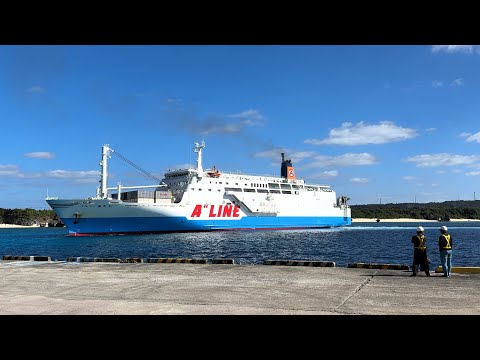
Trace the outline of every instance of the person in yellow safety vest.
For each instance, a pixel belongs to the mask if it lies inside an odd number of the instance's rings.
[[[440,258],[442,266],[443,273],[444,273],[443,277],[450,277],[452,268],[452,252],[453,244],[451,235],[448,233],[448,229],[445,225],[440,227],[441,234],[439,237],[439,242]]]
[[[424,234],[424,228],[421,226],[417,226],[417,234],[412,237],[411,241],[414,245],[414,255],[412,269],[412,277],[417,275],[417,268],[420,264],[420,270],[425,271],[426,275],[430,277],[429,266],[429,260],[427,256],[426,238]]]

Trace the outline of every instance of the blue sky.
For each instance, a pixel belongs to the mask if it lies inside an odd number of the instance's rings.
[[[205,139],[204,166],[255,174],[279,175],[282,150],[291,159],[298,177],[312,183],[330,185],[338,194],[351,197],[350,204],[417,202],[437,202],[480,198],[480,47],[464,45],[326,46],[239,46],[138,46],[77,46],[0,46],[0,121],[2,128],[0,147],[0,208],[49,208],[44,199],[47,194],[64,198],[83,198],[95,195],[99,179],[101,146],[105,144],[151,173],[161,178],[166,170],[195,164],[194,142]],[[113,155],[110,161],[109,186],[154,184]]]

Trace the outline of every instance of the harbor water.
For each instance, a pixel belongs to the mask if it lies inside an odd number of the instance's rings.
[[[398,223],[383,221],[378,223],[355,223],[347,227],[327,229],[280,231],[239,231],[137,235],[93,236],[78,237],[68,236],[67,228],[26,228],[0,229],[0,255],[50,256],[52,260],[64,260],[68,257],[109,257],[123,258],[132,257],[149,258],[153,257],[190,258],[224,258],[233,259],[238,264],[262,264],[264,260],[283,260],[334,261],[338,267],[356,262],[411,265],[413,254],[413,247],[411,240],[417,226],[422,225],[425,229],[428,256],[432,262],[432,269],[440,264],[438,244],[439,230],[440,225],[447,225],[453,240],[453,266],[480,266],[480,222],[420,222]]]

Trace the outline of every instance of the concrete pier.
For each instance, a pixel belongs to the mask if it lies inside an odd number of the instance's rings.
[[[401,314],[480,314],[480,273],[453,273],[450,278],[445,278],[434,272],[430,278],[421,273],[411,278],[411,271],[382,269],[328,267],[304,267],[222,264],[151,263],[108,263],[53,261],[0,261],[0,314],[204,314],[318,314],[327,315],[358,314],[362,315]]]

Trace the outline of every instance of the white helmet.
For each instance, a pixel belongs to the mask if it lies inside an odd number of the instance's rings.
[[[441,226],[440,229],[442,231],[448,231],[448,228],[445,226]]]
[[[422,226],[418,226],[417,228],[417,232],[424,232],[424,228]]]

